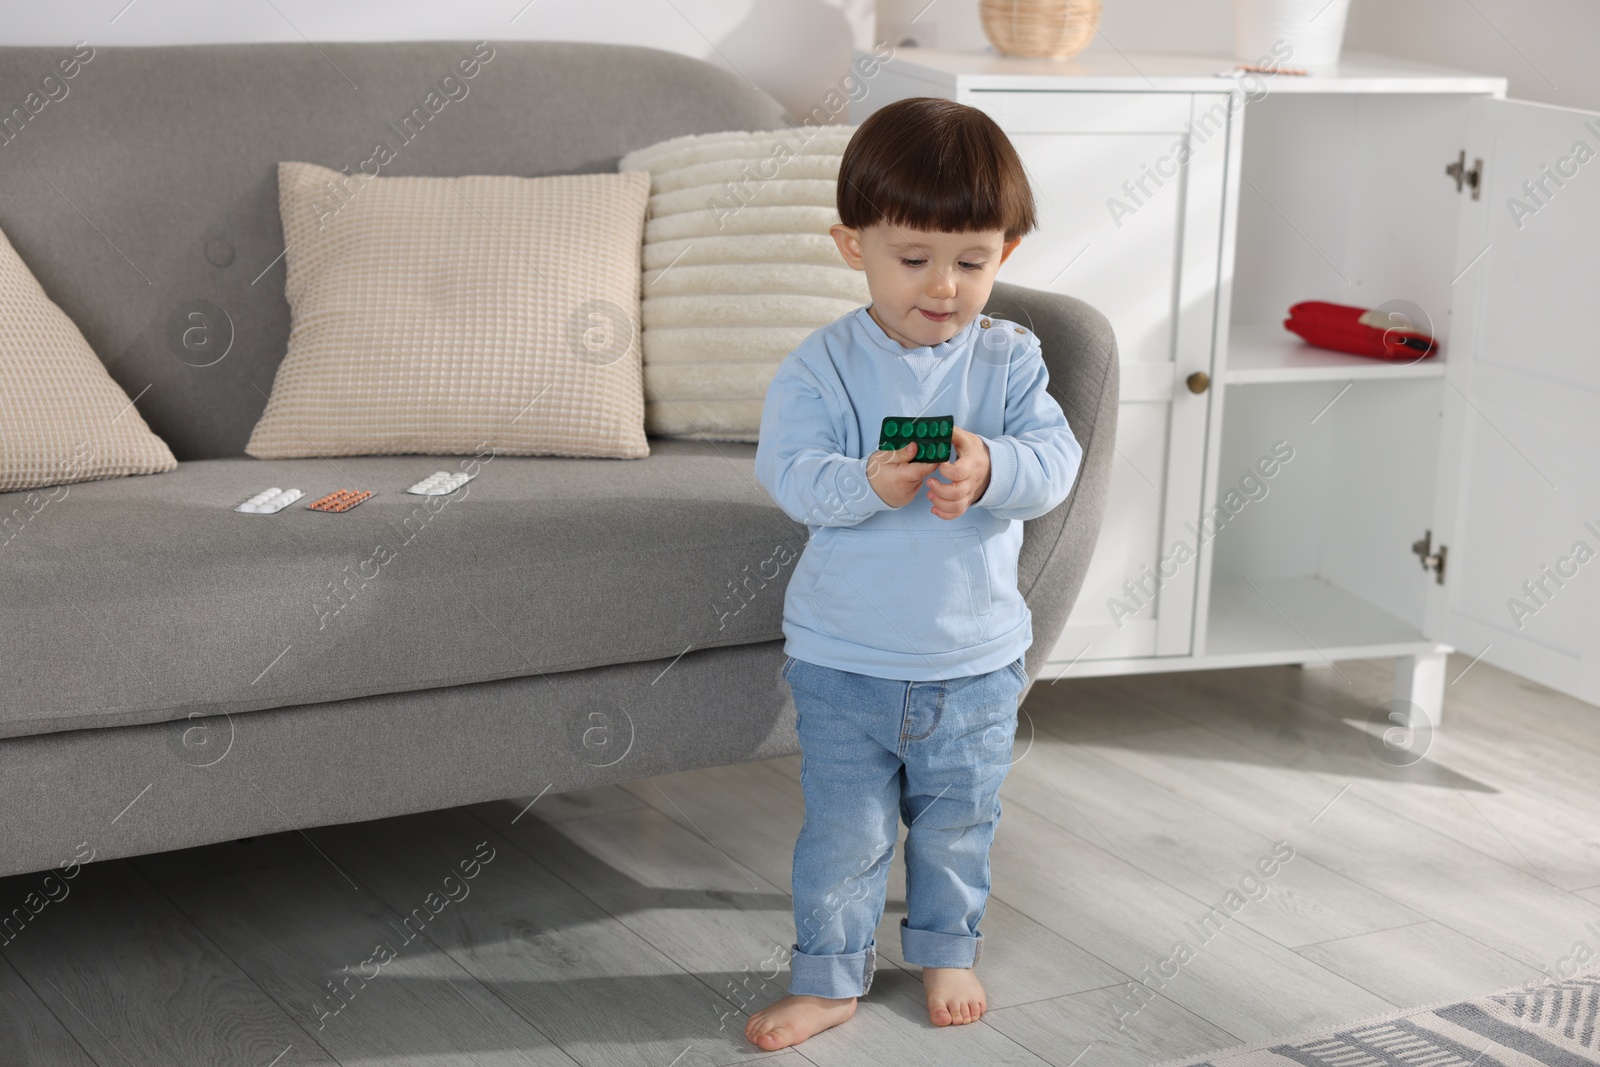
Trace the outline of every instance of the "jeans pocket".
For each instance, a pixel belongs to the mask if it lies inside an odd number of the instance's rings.
[[[1025,689],[1029,681],[1025,663],[1025,657],[1020,657],[1008,665],[1008,669],[1018,680],[1021,687]]]
[[[791,668],[797,661],[795,657],[790,656],[786,656],[785,661],[781,669],[781,675],[783,680],[787,681]]]

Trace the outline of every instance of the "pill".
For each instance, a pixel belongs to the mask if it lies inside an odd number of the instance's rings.
[[[458,472],[438,471],[411,486],[407,491],[419,495],[444,495],[455,491],[475,476],[464,471]]]
[[[309,509],[327,512],[343,512],[365,501],[373,495],[371,491],[342,489],[330,493],[307,505]]]
[[[271,514],[279,511],[303,495],[299,489],[284,490],[277,487],[272,487],[256,494],[232,510],[237,512],[259,514]]]

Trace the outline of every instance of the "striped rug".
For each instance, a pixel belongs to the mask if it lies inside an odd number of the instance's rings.
[[[1406,1012],[1322,1031],[1302,1038],[1227,1049],[1198,1058],[1170,1061],[1159,1067],[1540,1067],[1595,1067],[1600,1064],[1600,973],[1592,973],[1557,982],[1549,980],[1470,1000]]]

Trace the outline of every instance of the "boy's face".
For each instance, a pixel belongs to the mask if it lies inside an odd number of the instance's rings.
[[[889,336],[907,348],[936,345],[951,339],[977,317],[988,300],[999,267],[1021,240],[1020,236],[1008,242],[1001,230],[959,233],[915,230],[882,221],[860,229],[835,224],[830,230],[847,265],[865,272],[872,301],[869,312]]]

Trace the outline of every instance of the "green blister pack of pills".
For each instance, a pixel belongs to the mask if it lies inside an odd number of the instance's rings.
[[[929,416],[886,417],[883,422],[878,449],[883,450],[899,449],[915,441],[919,446],[913,462],[944,462],[951,458],[953,415]]]

